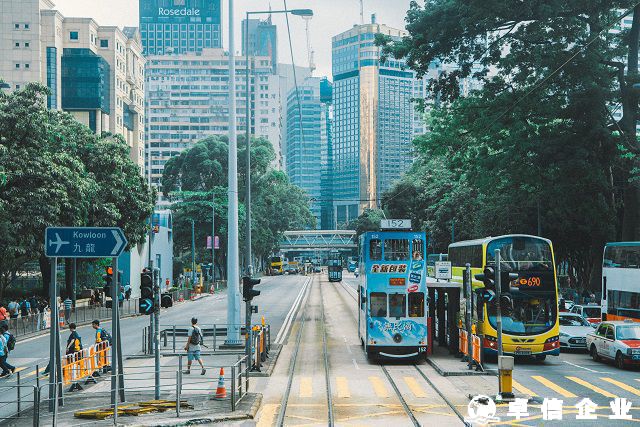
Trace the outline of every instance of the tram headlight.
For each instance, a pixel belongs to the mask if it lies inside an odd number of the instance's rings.
[[[395,343],[399,343],[402,342],[402,335],[398,333],[397,332],[394,336],[393,334],[393,340]]]

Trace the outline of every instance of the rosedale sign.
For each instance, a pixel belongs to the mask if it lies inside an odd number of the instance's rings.
[[[183,8],[173,9],[158,7],[158,16],[200,16],[200,9],[190,8]]]

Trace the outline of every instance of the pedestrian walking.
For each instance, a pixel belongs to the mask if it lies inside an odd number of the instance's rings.
[[[92,321],[92,326],[95,331],[95,343],[97,344],[107,341],[111,346],[111,335],[104,329],[100,327],[100,321],[96,319]],[[103,372],[108,372],[111,368],[109,364],[103,368]]]
[[[197,360],[201,367],[201,375],[205,375],[206,371],[202,362],[200,352],[201,352],[202,338],[202,333],[201,329],[197,325],[197,318],[193,317],[191,320],[192,326],[189,330],[188,335],[188,339],[184,349],[188,354],[188,362],[187,369],[184,374],[190,374],[191,365],[194,360]]]
[[[72,302],[71,297],[67,296],[63,303],[65,319],[65,321],[68,325],[70,322],[70,320],[72,308]]]
[[[15,338],[8,330],[8,326],[4,324],[0,326],[0,367],[2,370],[0,377],[8,377],[12,375],[15,371],[15,367],[9,364],[7,360],[10,352],[15,348]]]
[[[11,319],[15,319],[18,318],[19,312],[19,305],[16,300],[11,300],[7,306],[9,313]]]
[[[25,297],[21,303],[20,306],[20,313],[22,318],[26,318],[29,316],[30,312],[30,304],[29,300]]]
[[[81,338],[79,334],[76,329],[76,323],[70,323],[69,328],[70,334],[67,341],[66,350],[66,355],[73,354],[82,350],[82,345]]]
[[[39,312],[39,306],[38,301],[35,295],[32,295],[32,296],[29,300],[32,314],[38,314]]]

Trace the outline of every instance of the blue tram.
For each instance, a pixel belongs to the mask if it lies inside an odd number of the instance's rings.
[[[360,282],[358,287],[359,303],[358,317],[359,337],[369,358],[380,356],[394,359],[426,357],[428,342],[426,284],[426,234],[422,232],[398,231],[382,231],[380,232],[367,232],[360,236],[360,256],[359,260],[360,272]]]

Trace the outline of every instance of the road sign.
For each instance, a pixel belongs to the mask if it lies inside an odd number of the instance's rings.
[[[127,240],[120,228],[116,227],[48,227],[45,231],[45,256],[50,257],[73,258],[105,258],[118,257],[124,250],[127,244]]]
[[[139,300],[139,309],[140,313],[145,315],[149,315],[153,312],[154,308],[154,303],[152,299],[146,298],[144,298]]]
[[[380,223],[380,228],[384,230],[394,229],[403,230],[411,230],[411,219],[382,219]]]
[[[447,261],[435,261],[435,278],[438,279],[450,280],[452,277],[451,262]]]

